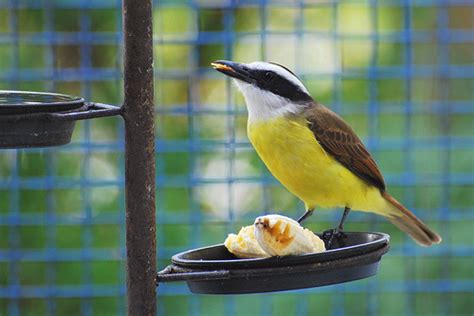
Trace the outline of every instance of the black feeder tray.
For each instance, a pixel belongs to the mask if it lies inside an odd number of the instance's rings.
[[[50,146],[64,145],[70,142],[76,121],[86,119],[119,115],[122,112],[120,107],[105,104],[86,102],[83,98],[60,94],[19,91],[12,91],[0,90],[0,149],[11,148],[45,147]]]
[[[381,258],[389,249],[389,235],[381,233],[359,232],[344,232],[344,237],[339,238],[333,242],[333,248],[321,253],[306,254],[298,256],[276,257],[261,259],[239,259],[227,251],[223,244],[188,251],[177,254],[172,257],[172,264],[157,274],[157,283],[177,281],[186,281],[191,292],[206,294],[238,294],[280,291],[316,287],[352,281],[369,277],[377,273]]]

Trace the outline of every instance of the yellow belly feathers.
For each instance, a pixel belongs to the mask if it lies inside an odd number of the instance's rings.
[[[386,213],[386,203],[377,188],[368,185],[328,154],[316,140],[313,134],[307,127],[304,119],[290,119],[282,117],[266,121],[249,123],[248,128],[249,138],[255,149],[270,171],[288,190],[300,198],[305,203],[307,208],[322,207],[350,207],[356,210],[380,213]]]

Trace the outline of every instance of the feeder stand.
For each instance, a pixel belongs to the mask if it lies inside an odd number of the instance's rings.
[[[20,91],[0,91],[0,149],[9,148],[23,148],[57,146],[66,144],[70,142],[76,121],[101,117],[121,115],[125,123],[125,163],[126,219],[126,245],[127,301],[128,315],[156,315],[156,229],[155,206],[155,177],[154,116],[152,10],[152,0],[123,0],[124,73],[124,102],[122,107],[90,102],[85,102],[84,98],[51,93],[44,93]]]
[[[127,297],[128,315],[156,315],[156,230],[155,207],[154,109],[153,86],[153,47],[152,24],[152,0],[123,0],[124,71],[124,101],[122,114],[125,122],[125,167],[126,201]]]

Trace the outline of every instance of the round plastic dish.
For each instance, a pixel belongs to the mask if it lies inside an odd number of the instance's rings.
[[[77,120],[88,119],[98,117],[113,116],[121,113],[120,107],[110,105],[86,102],[81,97],[77,97],[60,94],[50,93],[19,91],[10,91],[0,90],[0,148],[18,148],[41,147],[63,145],[69,143]]]
[[[304,254],[299,256],[277,257],[262,259],[239,259],[234,256],[222,245],[217,245],[183,252],[172,257],[172,265],[158,273],[157,282],[186,281],[191,291],[195,293],[220,294],[236,294],[278,291],[316,287],[362,279],[376,274],[381,258],[389,249],[389,236],[383,233],[345,232],[345,237],[336,241],[335,248],[321,253]]]

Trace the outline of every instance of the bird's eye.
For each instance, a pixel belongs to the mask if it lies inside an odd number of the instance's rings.
[[[268,80],[272,80],[274,78],[274,74],[271,72],[266,72],[265,74],[265,78]]]

